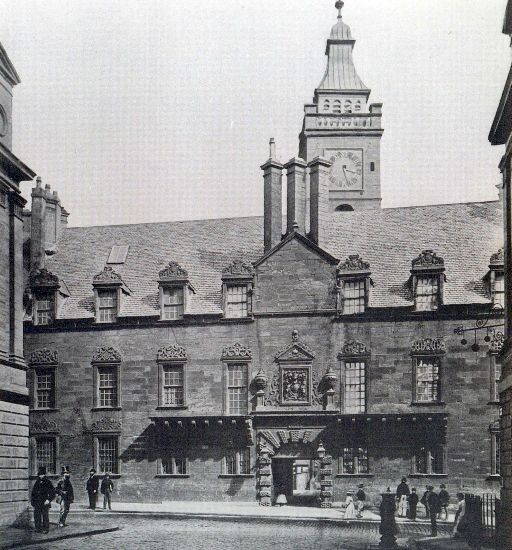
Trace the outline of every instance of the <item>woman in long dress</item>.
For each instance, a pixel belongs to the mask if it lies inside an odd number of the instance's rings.
[[[356,517],[356,511],[353,498],[353,493],[348,491],[345,503],[346,507],[345,508],[344,519],[355,519]]]
[[[466,507],[464,495],[463,493],[457,493],[458,503],[458,509],[455,516],[455,520],[453,530],[453,538],[459,538],[463,536],[463,525],[465,522],[464,516],[465,516]]]

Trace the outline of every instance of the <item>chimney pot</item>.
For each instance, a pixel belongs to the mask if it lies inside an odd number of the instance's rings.
[[[37,176],[36,179],[36,188],[41,188],[42,180],[43,179],[39,176]]]
[[[274,159],[276,156],[276,146],[275,141],[273,137],[271,137],[269,141],[269,157],[270,159]]]

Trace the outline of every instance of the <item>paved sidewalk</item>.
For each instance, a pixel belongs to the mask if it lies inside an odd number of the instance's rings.
[[[435,538],[430,538],[418,539],[414,541],[411,541],[410,545],[411,549],[418,550],[470,550],[470,546],[463,540],[444,537],[439,537]],[[495,547],[491,546],[483,545],[481,549],[490,549]]]
[[[102,521],[100,525],[97,523],[93,524],[88,517],[81,517],[76,514],[70,520],[68,526],[61,528],[58,525],[58,513],[51,513],[50,518],[50,530],[48,534],[38,533],[32,527],[26,528],[9,527],[5,528],[0,528],[0,550],[23,547],[53,542],[61,540],[92,535],[112,532],[119,529],[115,522],[109,521]]]

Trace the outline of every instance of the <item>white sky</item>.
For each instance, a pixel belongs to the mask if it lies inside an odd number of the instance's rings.
[[[13,151],[58,192],[70,215],[70,225],[93,225],[253,215],[263,214],[262,164],[268,156],[268,138],[274,136],[281,161],[297,155],[304,103],[309,102],[325,70],[325,42],[336,19],[334,0],[14,0],[0,0],[0,38],[23,81],[15,90]],[[357,41],[353,57],[360,77],[372,89],[371,102],[383,101],[382,180],[384,206],[491,200],[497,197],[495,186],[500,180],[497,164],[504,150],[490,145],[487,138],[510,64],[508,38],[500,33],[506,0],[346,0],[343,15]],[[32,184],[25,183],[23,190],[28,195]]]

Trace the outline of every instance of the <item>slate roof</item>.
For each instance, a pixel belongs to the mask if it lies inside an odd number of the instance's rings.
[[[132,294],[124,295],[120,316],[134,316],[159,315],[157,273],[171,261],[175,261],[188,271],[191,283],[196,291],[191,302],[190,313],[221,314],[221,272],[236,258],[248,263],[257,261],[263,254],[263,219],[259,217],[108,226],[65,228],[55,254],[47,259],[47,268],[62,279],[69,293],[59,313],[60,318],[92,318],[94,314],[92,278],[104,268],[112,245],[130,245],[125,265],[112,265]],[[371,276],[375,284],[371,291],[370,307],[412,306],[407,284],[410,274],[411,262],[423,249],[432,249],[444,259],[447,279],[444,292],[444,304],[488,303],[484,279],[488,271],[489,257],[501,247],[503,242],[501,205],[498,201],[474,203],[411,207],[331,213],[327,244],[323,248],[342,262],[351,254],[357,254],[370,263]]]

